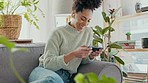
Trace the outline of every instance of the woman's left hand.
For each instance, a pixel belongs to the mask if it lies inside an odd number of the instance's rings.
[[[102,50],[98,50],[100,51],[91,52],[89,56],[89,57],[91,60],[95,58],[95,57],[100,55],[102,52]]]

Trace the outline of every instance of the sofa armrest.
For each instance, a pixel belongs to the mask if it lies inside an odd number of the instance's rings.
[[[78,73],[84,73],[82,74],[89,72],[93,72],[98,75],[99,79],[103,74],[106,75],[107,77],[111,77],[115,79],[117,83],[122,83],[123,78],[122,77],[122,72],[119,67],[115,64],[110,62],[96,61],[93,62],[88,64],[82,65],[81,64],[78,70]]]

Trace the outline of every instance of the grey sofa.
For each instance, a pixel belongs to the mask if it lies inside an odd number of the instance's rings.
[[[17,70],[24,79],[25,79],[26,83],[27,83],[28,77],[33,69],[37,66],[38,66],[38,59],[41,54],[43,54],[44,50],[45,44],[37,43],[39,44],[17,44],[16,47],[19,48],[28,48],[29,52],[17,52],[13,53],[13,59],[14,65]],[[116,65],[112,63],[105,62],[101,62],[97,61],[98,62],[93,62],[88,64],[82,65],[79,67],[78,72],[84,73],[89,72],[93,72],[97,74],[99,78],[104,74],[109,77],[112,77],[116,79],[117,83],[122,83],[122,76],[120,68]],[[11,69],[9,63],[9,53],[7,49],[4,46],[0,45],[0,83],[20,83],[20,81],[16,78]]]

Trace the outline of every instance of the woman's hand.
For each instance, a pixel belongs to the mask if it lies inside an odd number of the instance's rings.
[[[80,47],[73,51],[69,53],[64,56],[64,61],[66,64],[71,60],[74,58],[84,58],[88,56],[92,51],[91,49],[86,46],[80,46]]]
[[[102,52],[101,48],[99,51],[91,52],[89,56],[90,60],[94,59],[95,57],[100,55]]]
[[[79,58],[83,58],[88,56],[92,51],[91,49],[86,46],[80,46],[80,47],[73,51],[73,52],[75,56],[75,57]]]

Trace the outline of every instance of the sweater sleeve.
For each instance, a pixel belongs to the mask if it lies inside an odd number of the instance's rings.
[[[45,49],[44,55],[42,56],[44,56],[43,63],[43,67],[54,71],[58,70],[67,66],[68,64],[67,65],[64,61],[64,55],[59,55],[59,48],[62,42],[62,38],[61,40],[60,35],[56,30],[48,41],[47,45]]]

